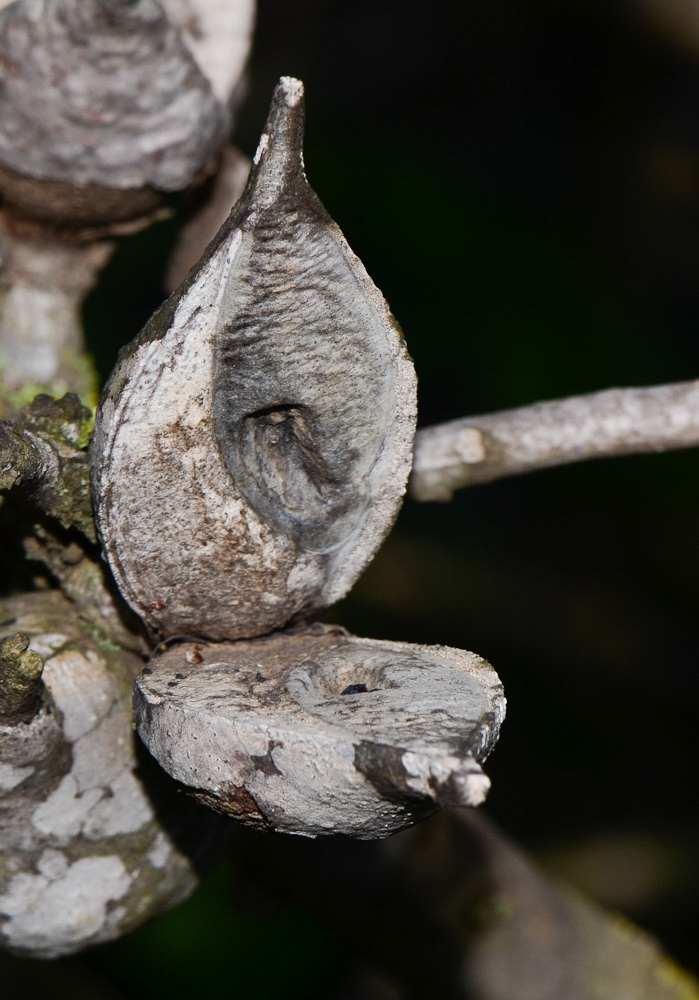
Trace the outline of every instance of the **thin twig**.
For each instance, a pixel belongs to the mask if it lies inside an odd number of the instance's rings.
[[[596,458],[665,451],[699,446],[699,380],[641,388],[611,389],[596,393],[534,404],[526,407],[460,419],[420,430],[415,439],[413,470],[409,486],[410,493],[416,501],[450,500],[457,489],[543,468]]]

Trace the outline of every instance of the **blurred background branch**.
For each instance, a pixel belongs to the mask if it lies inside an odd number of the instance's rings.
[[[423,429],[416,436],[410,491],[415,500],[450,500],[457,489],[539,469],[596,458],[658,452],[699,446],[699,382],[687,382],[673,385],[608,390],[583,396],[541,403],[489,415],[470,417]]]

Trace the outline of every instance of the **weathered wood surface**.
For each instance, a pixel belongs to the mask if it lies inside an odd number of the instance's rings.
[[[263,634],[327,606],[344,595],[374,554],[399,511],[411,462],[415,415],[415,376],[399,330],[384,300],[311,189],[302,170],[303,88],[299,81],[284,77],[278,86],[246,191],[200,264],[125,351],[105,391],[97,417],[93,450],[95,512],[106,555],[123,596],[156,634],[232,639]]]
[[[410,484],[411,495],[418,500],[450,500],[456,489],[553,466],[597,458],[656,452],[699,446],[699,382],[693,381],[651,387],[616,389],[541,403],[496,413],[464,418],[419,430],[415,438],[414,461]]]
[[[92,944],[116,938],[185,898],[198,885],[196,867],[225,835],[220,818],[175,794],[162,772],[141,753],[132,727],[131,688],[143,660],[111,643],[107,627],[100,633],[94,619],[89,621],[56,590],[18,596],[0,603],[0,946],[21,954],[49,957],[71,953]],[[43,688],[37,704],[18,706],[17,680],[23,660],[25,680],[36,679],[36,661],[43,659]],[[22,652],[25,635],[30,641],[29,649]]]
[[[243,89],[242,79],[254,22],[255,0],[165,0],[164,8],[155,0],[0,0],[0,191],[4,199],[0,220],[0,417],[15,412],[40,391],[59,396],[72,390],[94,409],[97,402],[97,375],[84,351],[80,306],[114,248],[114,238],[149,224],[164,213],[163,192],[183,189],[216,167],[216,157]]]
[[[134,705],[139,733],[154,757],[172,775],[217,808],[249,825],[312,836],[341,833],[367,839],[387,836],[445,805],[474,806],[483,802],[490,784],[480,767],[496,741],[505,710],[502,686],[489,664],[474,654],[449,648],[358,639],[337,628],[317,624],[298,632],[233,643],[177,643],[155,655],[136,682]]]
[[[225,135],[227,114],[176,28],[155,0],[18,0],[0,12],[0,164],[23,177],[120,189],[152,188],[167,191],[180,190],[209,162]]]
[[[16,420],[0,421],[0,494],[20,489],[29,503],[54,519],[64,528],[76,528],[90,541],[96,541],[91,499],[89,458],[87,452],[91,414],[72,393],[58,400],[42,394],[20,412]]]
[[[203,75],[210,81],[214,93],[223,104],[235,107],[240,91],[252,40],[256,9],[255,0],[159,0],[167,15],[181,33],[183,41],[190,51]],[[111,0],[111,8],[128,7],[134,0]],[[0,11],[9,5],[16,0],[0,0]]]
[[[56,397],[73,391],[94,409],[98,396],[97,375],[84,353],[81,309],[85,297],[97,280],[98,274],[109,258],[115,245],[114,240],[98,239],[82,242],[65,241],[48,232],[17,233],[6,215],[0,215],[0,415],[3,415],[3,402],[8,411],[29,402],[37,393],[49,391]]]

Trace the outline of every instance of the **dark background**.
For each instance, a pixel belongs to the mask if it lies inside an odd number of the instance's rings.
[[[303,78],[308,102],[306,158],[308,178],[389,301],[403,328],[418,371],[421,424],[614,386],[689,379],[699,374],[699,51],[665,36],[640,13],[643,3],[585,0],[261,0],[248,97],[233,138],[250,156],[254,151],[274,83],[281,73]],[[463,646],[489,658],[504,680],[510,711],[488,769],[494,782],[487,812],[553,872],[653,931],[676,958],[699,973],[699,473],[695,451],[587,464],[465,490],[448,505],[406,503],[393,533],[350,597],[328,615],[363,636]],[[339,940],[293,906],[250,907],[237,893],[235,858],[215,871],[192,901],[142,931],[83,960],[52,967],[87,983],[109,983],[132,1000],[212,994],[225,998],[336,998],[355,958]],[[106,376],[121,344],[132,337],[159,301],[162,273],[177,230],[174,219],[123,243],[85,308],[90,346]]]

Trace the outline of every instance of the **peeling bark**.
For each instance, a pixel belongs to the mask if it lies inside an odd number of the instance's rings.
[[[655,452],[699,446],[699,382],[693,381],[645,388],[611,389],[601,392],[542,403],[492,414],[465,418],[422,429],[416,434],[413,469],[409,486],[411,495],[418,501],[450,500],[457,489],[543,468],[596,458]]]
[[[43,698],[37,710],[22,719],[0,716],[0,945],[18,954],[51,957],[72,953],[92,944],[116,938],[185,898],[197,886],[197,866],[216,854],[225,837],[225,826],[209,811],[185,803],[180,795],[170,804],[168,780],[154,764],[139,758],[130,709],[131,687],[142,660],[103,639],[93,638],[94,629],[65,598],[56,591],[23,595],[0,603],[0,705],[7,705],[8,664],[22,662],[21,675],[36,677],[35,665],[43,660]],[[31,641],[27,651],[21,650],[26,638]]]

